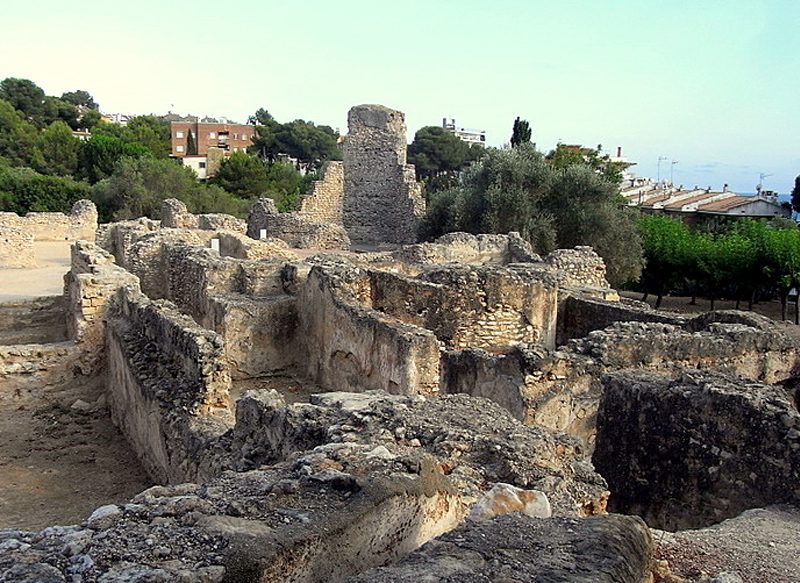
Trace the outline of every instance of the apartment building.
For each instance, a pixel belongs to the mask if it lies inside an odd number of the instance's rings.
[[[171,136],[172,156],[179,158],[187,156],[206,156],[209,148],[219,148],[229,155],[234,152],[247,150],[252,144],[252,139],[254,132],[254,127],[250,125],[232,123],[225,121],[197,120],[193,121],[171,121]],[[193,151],[189,151],[191,146],[190,140],[194,144]]]

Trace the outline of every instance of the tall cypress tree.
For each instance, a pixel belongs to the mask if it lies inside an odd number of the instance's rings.
[[[197,155],[197,146],[193,132],[189,129],[187,137],[187,155]]]
[[[523,120],[522,121],[518,115],[514,122],[511,140],[511,146],[516,147],[522,144],[530,142],[532,133],[528,121]]]

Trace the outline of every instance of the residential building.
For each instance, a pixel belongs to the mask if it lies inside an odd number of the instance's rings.
[[[252,138],[256,130],[252,125],[231,123],[227,121],[201,121],[196,119],[192,121],[171,121],[171,135],[172,157],[183,158],[187,156],[206,156],[210,147],[221,148],[227,155],[239,151],[245,152],[252,143]],[[188,152],[190,132],[192,134],[196,151]]]
[[[726,183],[720,191],[714,191],[710,187],[685,189],[682,185],[676,187],[666,181],[657,182],[651,179],[631,177],[624,181],[620,192],[630,206],[635,206],[646,213],[662,213],[680,218],[688,224],[697,224],[714,217],[738,217],[761,218],[791,217],[791,210],[780,204],[774,194],[767,192],[754,196],[738,194],[730,191]]]
[[[470,144],[476,144],[482,146],[486,145],[486,131],[460,127],[456,126],[455,119],[451,119],[443,118],[442,122],[442,126],[447,132],[452,133],[462,140]]]

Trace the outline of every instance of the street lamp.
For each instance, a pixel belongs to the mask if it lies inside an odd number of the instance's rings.
[[[664,156],[660,156],[658,157],[657,170],[657,184],[661,183],[660,182],[660,166],[661,162],[667,160],[668,158]]]
[[[670,186],[674,186],[673,178],[673,174],[674,166],[678,163],[680,163],[676,160],[672,160],[671,162],[670,169]]]

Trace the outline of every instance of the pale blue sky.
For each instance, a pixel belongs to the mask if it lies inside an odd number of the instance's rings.
[[[459,125],[487,130],[490,145],[507,143],[515,115],[528,119],[540,149],[550,149],[558,140],[612,149],[621,144],[641,174],[655,177],[658,155],[676,159],[674,182],[719,188],[726,181],[739,192],[753,192],[760,172],[771,174],[764,186],[788,193],[800,168],[798,105],[800,101],[800,0],[493,0],[324,1],[220,0],[122,2],[31,0],[4,5],[3,33],[0,37],[0,76],[30,77],[51,95],[79,88],[89,90],[105,111],[131,113],[174,111],[243,119],[262,106],[282,122],[300,117],[346,130],[346,112],[355,103],[381,103],[406,112],[410,140],[419,126],[440,124],[443,117],[454,117]],[[669,162],[662,164],[662,177],[669,175]]]

